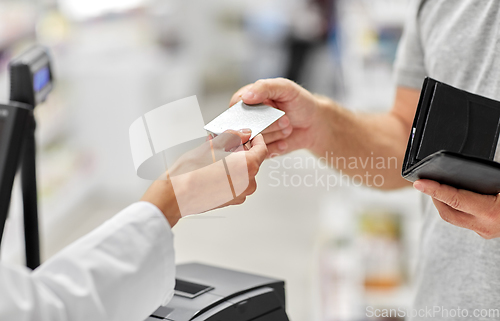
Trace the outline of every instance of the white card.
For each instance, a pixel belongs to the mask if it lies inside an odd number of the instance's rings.
[[[250,139],[252,139],[273,123],[283,116],[285,112],[275,108],[263,104],[253,105],[247,105],[242,101],[240,101],[231,107],[218,116],[204,127],[208,131],[214,134],[219,135],[225,131],[231,129],[236,131],[241,129],[248,128],[252,130]]]

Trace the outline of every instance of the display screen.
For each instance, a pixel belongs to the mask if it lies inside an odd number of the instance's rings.
[[[37,71],[34,75],[33,79],[33,83],[34,91],[38,92],[44,88],[50,81],[50,71],[48,66],[45,66]]]
[[[213,289],[213,287],[197,284],[177,279],[176,278],[175,290],[175,294],[181,296],[187,297],[189,298],[193,298],[201,294],[211,290]]]

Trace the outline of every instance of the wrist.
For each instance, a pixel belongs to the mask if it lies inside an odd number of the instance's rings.
[[[162,180],[158,180],[153,183],[146,192],[141,199],[141,201],[145,201],[151,203],[157,207],[163,214],[171,227],[175,226],[181,217],[181,215],[174,192],[171,182],[169,178]]]
[[[332,124],[329,120],[332,118],[331,114],[337,112],[335,111],[341,107],[337,103],[327,97],[320,95],[314,94],[315,104],[315,110],[313,118],[313,123],[311,127],[313,130],[311,134],[310,144],[307,148],[308,150],[317,155],[322,154],[324,147],[325,141],[324,143],[325,138],[330,137]]]

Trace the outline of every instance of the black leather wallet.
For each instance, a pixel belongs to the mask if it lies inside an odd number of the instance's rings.
[[[441,183],[483,194],[495,194],[500,193],[500,164],[494,161],[499,137],[500,113],[500,102],[458,89],[430,78],[425,78],[408,143],[402,170],[402,176],[413,183],[418,179],[431,179]]]

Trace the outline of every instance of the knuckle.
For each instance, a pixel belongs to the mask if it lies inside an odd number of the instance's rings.
[[[453,195],[449,201],[448,203],[450,207],[454,208],[456,209],[460,207],[461,203],[461,201],[458,195]]]
[[[247,189],[247,195],[251,195],[254,194],[257,188],[257,184],[255,180],[254,179],[249,182],[249,185]]]
[[[295,82],[289,79],[283,77],[280,77],[276,78],[276,81],[281,82],[283,84],[288,84],[295,83]]]
[[[267,82],[267,80],[265,79],[261,79],[257,80],[254,84],[257,86],[265,86]]]
[[[293,127],[290,125],[287,127],[282,131],[281,130],[283,138],[285,138],[291,135],[293,131]]]
[[[484,228],[480,228],[476,230],[476,233],[480,235],[483,238],[487,240],[494,238],[494,236],[490,229]]]
[[[268,147],[269,146],[265,145],[264,144],[263,149],[267,155],[268,151],[269,153]]]
[[[480,213],[485,221],[489,224],[492,225],[498,225],[500,222],[499,223],[499,218],[497,212],[493,211],[485,211],[487,212]]]
[[[431,197],[437,199],[438,199],[439,194],[438,194],[437,190],[433,190],[430,194]]]
[[[239,196],[235,198],[229,203],[232,205],[239,205],[243,203],[242,201],[242,197],[240,196]]]
[[[487,219],[491,222],[500,223],[500,207],[499,200],[498,196],[497,196],[490,207],[485,211],[485,215]]]
[[[491,236],[491,232],[489,228],[484,225],[480,224],[480,225],[474,227],[473,230],[482,237],[486,239],[487,239]]]

